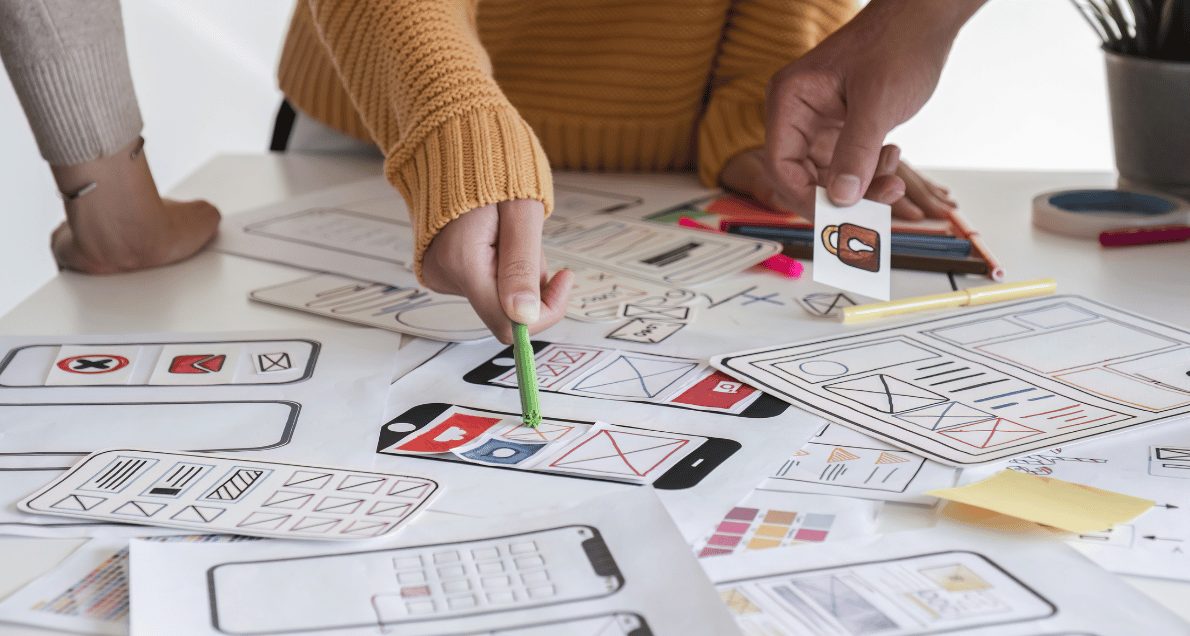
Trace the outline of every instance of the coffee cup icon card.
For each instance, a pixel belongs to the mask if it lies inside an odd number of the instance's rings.
[[[818,282],[880,300],[887,300],[890,296],[891,230],[891,207],[866,200],[847,208],[835,207],[828,199],[824,189],[819,187],[816,200],[813,269],[813,279]]]

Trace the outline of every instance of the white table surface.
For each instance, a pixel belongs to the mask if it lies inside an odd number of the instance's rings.
[[[1009,281],[1049,276],[1058,279],[1060,292],[1080,294],[1184,327],[1190,325],[1190,243],[1105,250],[1093,242],[1057,236],[1033,229],[1028,218],[1031,201],[1036,193],[1062,188],[1114,186],[1114,176],[1102,173],[1004,172],[935,170],[926,172],[949,187],[965,213],[983,233],[1005,267]],[[99,278],[62,272],[0,320],[0,334],[51,334],[278,329],[343,323],[248,301],[247,291],[295,277],[291,268],[208,251],[181,264],[144,272]],[[171,193],[175,198],[207,198],[226,215],[279,201],[302,193],[379,174],[380,164],[370,160],[322,156],[253,155],[216,157]],[[0,541],[0,598],[51,568],[83,541],[2,537]],[[1130,583],[1190,621],[1190,583],[1124,576]],[[931,512],[918,506],[885,504],[881,529],[891,531],[929,525]],[[0,635],[56,633],[27,627],[0,624]]]

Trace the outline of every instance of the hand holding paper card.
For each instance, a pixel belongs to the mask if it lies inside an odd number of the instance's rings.
[[[849,208],[838,208],[829,201],[823,188],[819,188],[816,203],[814,243],[814,281],[883,300],[890,299],[891,237],[891,207],[865,200]]]

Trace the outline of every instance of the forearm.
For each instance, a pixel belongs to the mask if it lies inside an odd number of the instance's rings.
[[[140,134],[142,123],[131,79],[118,0],[0,0],[0,55],[31,126],[43,157],[54,166],[72,166],[110,156],[133,141]]]

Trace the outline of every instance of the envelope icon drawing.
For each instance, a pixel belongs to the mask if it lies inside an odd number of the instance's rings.
[[[1008,420],[1001,418],[986,421],[942,430],[939,434],[977,448],[989,448],[1014,442],[1043,433],[1043,431]]]
[[[549,467],[570,471],[585,472],[633,478],[647,477],[654,470],[680,451],[691,440],[650,434],[634,433],[617,430],[600,430],[550,463]]]
[[[698,363],[691,361],[628,355],[620,355],[605,366],[589,374],[573,386],[570,390],[608,397],[633,398],[655,398],[697,367]]]
[[[884,413],[898,413],[948,401],[944,397],[888,375],[874,375],[825,386],[827,390],[837,395],[876,411]]]
[[[625,304],[623,311],[623,317],[645,317],[683,322],[689,318],[690,312],[690,307],[686,306],[652,306],[632,304]]]
[[[995,417],[991,414],[984,412],[959,402],[943,402],[906,412],[898,413],[897,418],[905,421],[932,430],[936,430],[983,421]]]
[[[518,424],[511,426],[500,434],[500,438],[511,441],[532,442],[539,443],[557,441],[576,427],[550,422],[543,422],[534,428]]]

